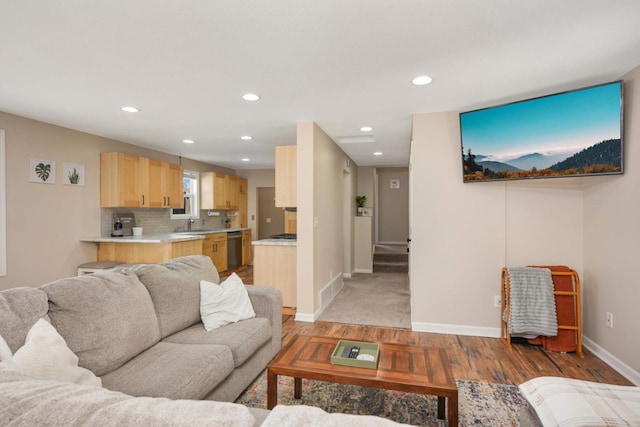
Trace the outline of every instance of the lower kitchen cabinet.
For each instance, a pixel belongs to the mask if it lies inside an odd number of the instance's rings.
[[[219,273],[227,270],[227,232],[222,232],[218,233],[207,234],[202,242],[202,254],[210,257],[214,265]]]
[[[252,256],[251,239],[251,230],[242,230],[242,266],[249,264],[251,261]]]
[[[296,274],[297,268],[296,264],[297,250],[297,246],[273,245],[254,245],[254,258],[253,262],[254,284],[273,287],[281,290],[283,297],[283,306],[288,307],[297,307],[297,281]]]
[[[111,261],[125,263],[161,263],[170,259],[190,255],[200,255],[202,252],[202,240],[190,240],[188,241],[151,243],[105,242],[99,242],[97,261]]]

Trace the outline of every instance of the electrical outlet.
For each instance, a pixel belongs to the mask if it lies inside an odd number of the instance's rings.
[[[501,308],[501,296],[499,295],[495,295],[494,298],[494,308]]]
[[[606,326],[610,328],[613,328],[613,314],[608,312],[606,314]]]

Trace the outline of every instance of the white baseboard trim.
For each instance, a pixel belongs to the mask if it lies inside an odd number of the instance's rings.
[[[297,312],[295,316],[295,321],[314,323],[315,319],[315,317],[313,314],[309,314]]]
[[[635,370],[599,345],[587,337],[583,335],[583,345],[595,355],[625,377],[635,385],[640,387],[640,372]]]
[[[351,278],[352,276],[352,274],[350,273],[343,273],[343,278]]]
[[[443,324],[419,322],[412,322],[412,330],[418,332],[424,332],[459,335],[474,336],[494,338],[500,338],[500,328],[484,327],[480,327],[461,325]]]
[[[353,272],[358,273],[373,273],[373,269],[357,269],[357,268],[353,270],[355,271]]]

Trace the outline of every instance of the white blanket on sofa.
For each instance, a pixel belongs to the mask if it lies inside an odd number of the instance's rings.
[[[102,388],[58,381],[38,380],[0,366],[0,426],[8,427],[57,426],[100,427],[147,426],[152,427],[190,427],[197,426],[228,427],[253,427],[257,422],[247,407],[239,404],[213,401],[173,400],[165,398],[135,397]],[[271,412],[262,425],[266,427],[304,426],[367,427],[389,427],[402,425],[380,417],[342,414],[330,414],[318,408],[303,406],[285,406],[279,405]]]
[[[543,426],[573,427],[584,426],[592,427],[635,426],[640,426],[640,387],[630,386],[621,386],[591,382],[558,377],[540,377],[527,381],[519,386],[520,391],[536,412]]]
[[[335,413],[328,413],[319,408],[307,406],[291,406],[277,405],[262,425],[262,427],[304,426],[307,427],[342,427],[346,426],[353,427],[381,427],[406,426],[406,424],[399,424],[381,417]]]

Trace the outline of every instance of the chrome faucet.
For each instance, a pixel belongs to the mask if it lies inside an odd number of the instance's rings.
[[[187,219],[187,231],[191,231],[192,229],[192,225],[195,221],[192,217],[189,217],[188,221]]]

